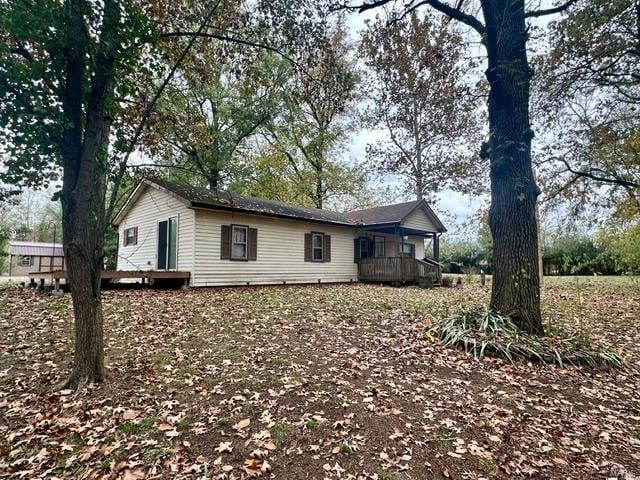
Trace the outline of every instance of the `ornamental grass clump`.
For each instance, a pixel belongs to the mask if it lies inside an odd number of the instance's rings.
[[[434,322],[426,334],[431,338],[437,338],[446,345],[462,349],[477,358],[488,356],[503,358],[512,362],[518,361],[554,364],[563,367],[570,365],[587,365],[594,368],[625,367],[625,360],[620,354],[602,345],[595,345],[583,334],[574,334],[559,330],[552,336],[544,336],[540,337],[522,332],[508,317],[500,315],[485,308],[472,308],[461,306],[456,312]]]

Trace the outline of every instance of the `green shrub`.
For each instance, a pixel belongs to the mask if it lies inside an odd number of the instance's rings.
[[[626,367],[625,360],[617,353],[602,345],[592,347],[590,341],[585,341],[584,335],[575,335],[560,331],[554,337],[539,337],[522,332],[509,318],[495,313],[487,309],[471,308],[461,306],[457,312],[438,320],[428,329],[427,334],[436,337],[446,345],[462,349],[479,358],[485,356],[501,357],[510,361],[527,361],[554,364],[564,367],[568,365],[588,365],[594,368],[607,367]]]

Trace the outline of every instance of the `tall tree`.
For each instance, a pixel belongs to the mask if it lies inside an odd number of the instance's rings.
[[[344,145],[349,127],[349,108],[355,105],[358,77],[351,54],[351,48],[344,28],[339,22],[329,37],[327,44],[316,50],[297,71],[284,97],[285,110],[270,132],[271,142],[289,161],[295,173],[304,184],[308,184],[307,177],[311,174],[314,186],[307,192],[315,207],[323,208],[326,200],[340,189],[330,185],[346,174],[357,175],[358,171],[339,161],[335,157]]]
[[[154,155],[164,157],[166,166],[177,170],[212,189],[220,189],[233,171],[232,163],[239,152],[246,149],[247,142],[278,115],[282,88],[291,69],[289,62],[268,51],[244,52],[237,45],[234,51],[226,47],[204,51],[192,56],[183,66],[175,81],[168,86],[167,91],[150,120],[150,126],[143,138],[148,151]]]
[[[452,24],[444,19],[437,20],[430,15],[419,16],[415,11],[399,19],[378,16],[375,22],[369,24],[362,37],[362,49],[369,73],[367,80],[370,106],[365,113],[371,127],[384,129],[389,136],[368,146],[369,159],[383,174],[391,173],[402,177],[418,199],[431,195],[447,187],[466,192],[482,190],[485,165],[474,152],[473,144],[480,142],[480,123],[481,115],[469,87],[463,80],[471,65],[463,56],[463,41],[461,35],[452,28]]]
[[[581,0],[576,2],[569,14],[552,24],[550,40],[551,53],[538,58],[540,75],[536,84],[540,110],[543,114],[541,125],[549,141],[537,159],[542,174],[543,186],[551,199],[569,200],[575,207],[600,206],[614,210],[621,218],[632,218],[640,214],[640,120],[636,112],[640,106],[640,79],[637,73],[640,62],[640,0],[615,0],[607,2]]]
[[[419,0],[406,2],[400,16],[424,6],[428,6],[469,27],[479,35],[487,56],[486,76],[489,87],[488,109],[489,119],[489,139],[482,146],[481,155],[490,160],[491,200],[489,223],[493,240],[493,260],[494,264],[491,302],[490,306],[493,310],[510,315],[520,328],[531,333],[543,332],[540,306],[540,284],[538,258],[538,234],[536,224],[536,205],[539,192],[533,173],[531,157],[531,144],[534,134],[531,127],[529,110],[531,77],[533,72],[528,63],[527,48],[527,18],[538,17],[563,11],[576,1],[571,0],[551,8],[526,12],[524,0],[481,0],[473,4],[459,1],[452,5],[442,0]],[[372,0],[350,8],[361,12],[388,4],[392,0]],[[483,20],[473,14],[478,2]]]
[[[243,167],[237,182],[231,184],[229,189],[239,194],[268,198],[295,204],[318,207],[318,197],[323,208],[341,210],[352,204],[360,204],[359,197],[374,198],[368,187],[369,178],[367,174],[360,166],[333,157],[324,161],[320,172],[301,156],[295,157],[285,149],[286,145],[276,143],[258,146],[255,156],[249,157]],[[322,185],[321,195],[319,198],[317,187],[319,179]]]
[[[117,93],[130,87],[126,73],[133,68],[139,57],[141,43],[149,38],[150,26],[139,9],[129,2],[105,0],[100,7],[88,1],[68,0],[64,2],[47,1],[34,3],[15,1],[3,2],[0,6],[0,34],[4,39],[0,61],[0,118],[4,127],[11,132],[2,144],[9,153],[4,174],[4,181],[41,186],[43,182],[42,172],[57,173],[59,166],[62,170],[63,243],[75,317],[75,349],[73,370],[62,386],[76,387],[82,381],[101,381],[104,377],[104,366],[100,280],[105,213],[106,176],[112,123],[117,107],[115,100]]]
[[[131,0],[45,0],[38,2],[7,0],[0,5],[0,123],[6,134],[0,140],[4,161],[2,179],[6,183],[39,186],[61,172],[62,177],[63,243],[74,310],[75,341],[74,364],[70,376],[60,386],[74,388],[85,381],[98,382],[104,380],[104,349],[100,283],[103,258],[103,241],[129,160],[152,112],[167,85],[198,39],[214,39],[278,51],[278,46],[292,45],[294,36],[303,45],[306,38],[313,38],[313,15],[304,8],[288,9],[280,2],[261,3],[259,10],[246,8],[238,15],[238,5],[220,1],[158,4]],[[160,39],[167,42],[163,57],[155,46]],[[145,95],[137,95],[143,86],[149,88]],[[120,152],[109,156],[111,146]],[[108,179],[113,184],[107,192]]]

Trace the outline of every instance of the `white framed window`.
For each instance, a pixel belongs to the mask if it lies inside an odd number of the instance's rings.
[[[231,235],[232,239],[231,250],[231,259],[242,260],[247,260],[248,244],[248,227],[244,226],[232,225],[232,230]]]
[[[320,262],[324,262],[324,234],[320,233],[312,233],[312,261]]]
[[[136,245],[137,243],[137,227],[132,227],[124,230],[124,235],[123,246]]]
[[[384,257],[385,255],[385,237],[381,236],[374,236],[374,256],[377,257]]]
[[[29,267],[33,265],[33,258],[30,256],[20,256],[18,259],[18,265],[24,267]]]

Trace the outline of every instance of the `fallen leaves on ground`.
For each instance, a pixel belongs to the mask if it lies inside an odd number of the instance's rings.
[[[300,286],[193,290],[111,290],[104,293],[107,384],[53,393],[50,388],[71,369],[73,324],[69,295],[54,297],[24,289],[0,289],[0,477],[31,478],[189,478],[244,479],[251,478],[393,480],[437,478],[480,479],[519,477],[550,478],[633,478],[640,474],[640,376],[635,368],[640,357],[640,287],[636,279],[595,279],[576,286],[573,279],[549,279],[544,292],[544,316],[571,329],[581,328],[623,352],[631,368],[611,371],[511,363],[497,359],[475,359],[423,335],[432,319],[463,303],[484,303],[489,291],[474,285],[458,289],[395,288],[369,285]]]

